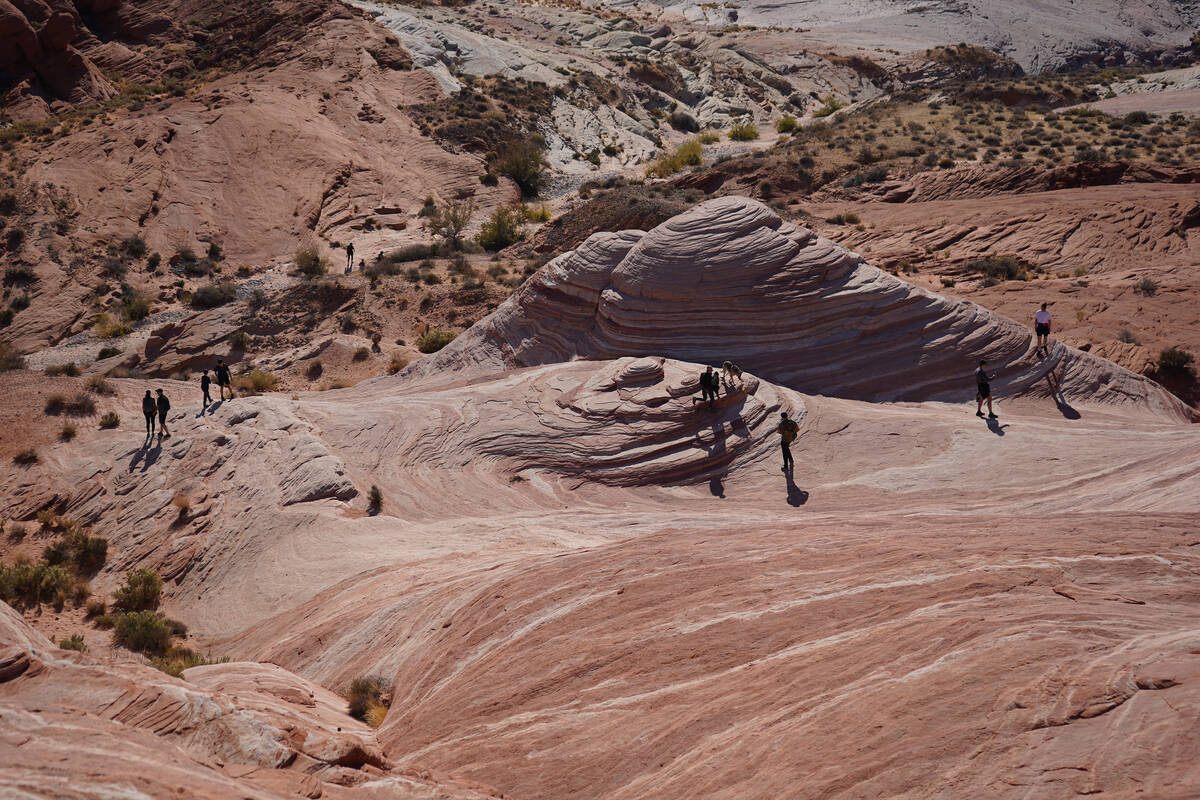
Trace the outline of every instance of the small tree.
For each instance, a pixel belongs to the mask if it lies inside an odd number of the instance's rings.
[[[511,145],[489,164],[489,171],[510,177],[518,186],[526,198],[535,197],[539,194],[544,177],[546,163],[543,151],[545,143],[541,137],[536,135]]]
[[[161,578],[155,570],[146,568],[128,571],[125,582],[114,594],[114,608],[126,611],[137,611],[155,608],[158,604],[162,586]]]
[[[1194,358],[1193,354],[1178,347],[1170,347],[1161,351],[1157,361],[1157,366],[1160,373],[1176,377],[1187,378],[1194,378],[1196,373],[1193,366]]]
[[[452,201],[443,206],[435,207],[434,211],[428,215],[426,226],[433,235],[441,238],[455,250],[461,249],[462,245],[461,234],[470,223],[475,210],[474,198],[467,199]]]

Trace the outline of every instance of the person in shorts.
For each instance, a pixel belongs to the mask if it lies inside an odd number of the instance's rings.
[[[986,360],[980,360],[979,365],[974,374],[977,385],[977,416],[983,418],[982,406],[986,399],[988,407],[988,418],[993,419],[998,418],[993,409],[990,386],[990,380],[992,376],[986,372]]]
[[[1049,312],[1047,303],[1042,303],[1040,309],[1035,314],[1035,331],[1037,338],[1037,349],[1038,355],[1044,358],[1048,355],[1048,337],[1051,331],[1051,312]]]

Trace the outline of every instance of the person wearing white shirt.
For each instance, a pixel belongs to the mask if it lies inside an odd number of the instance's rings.
[[[1048,337],[1051,331],[1051,314],[1047,307],[1048,303],[1042,303],[1040,309],[1035,314],[1035,330],[1037,337],[1037,349],[1039,356],[1045,358],[1048,354]]]

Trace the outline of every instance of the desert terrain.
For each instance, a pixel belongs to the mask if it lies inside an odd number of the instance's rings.
[[[1200,112],[1194,3],[701,4],[119,0],[0,0],[0,600],[0,795],[17,797],[636,798],[1194,798],[1200,791],[1200,393],[1193,354],[1200,351]],[[159,388],[170,398],[169,436],[145,434],[138,405]],[[976,414],[974,369],[985,361],[996,415]],[[796,421],[795,468],[781,470],[780,415]],[[1031,316],[1042,302],[1054,313],[1048,349],[1038,352]],[[734,362],[711,405],[700,398],[702,371]],[[232,367],[232,398],[215,383],[218,358]],[[213,376],[212,403],[201,402],[200,374]]]

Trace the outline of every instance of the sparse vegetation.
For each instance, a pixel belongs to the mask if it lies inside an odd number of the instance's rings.
[[[60,431],[59,437],[61,441],[66,442],[73,440],[77,433],[76,427],[70,423],[65,423],[62,427]]]
[[[1139,345],[1140,343],[1136,335],[1126,328],[1122,328],[1119,332],[1117,336],[1118,341],[1128,344]]]
[[[378,512],[382,505],[383,499],[382,493],[378,486],[372,485],[368,493],[368,508],[373,512]]]
[[[969,262],[966,266],[968,272],[981,274],[985,277],[985,281],[1022,280],[1028,280],[1029,273],[1036,270],[1029,263],[1015,256],[999,255],[993,255],[985,258]]]
[[[44,408],[45,414],[56,416],[62,414],[73,416],[90,416],[95,414],[95,402],[87,393],[81,393],[69,400],[64,395],[54,394],[48,397]]]
[[[24,358],[18,353],[6,342],[0,341],[0,372],[9,371],[24,368],[25,364]]]
[[[306,278],[314,279],[324,275],[328,271],[329,263],[327,258],[321,256],[315,247],[308,247],[297,251],[294,257],[294,261],[297,271]]]
[[[323,362],[319,359],[314,359],[307,364],[304,374],[309,381],[315,381],[323,374]]]
[[[85,381],[85,388],[87,391],[100,396],[106,396],[115,395],[116,391],[103,375],[99,374],[94,374]]]
[[[521,190],[523,197],[530,198],[538,196],[545,178],[546,161],[543,152],[545,144],[541,136],[535,134],[523,139],[510,143],[502,153],[489,163],[489,172],[506,176],[513,180]]]
[[[388,374],[395,374],[408,365],[408,359],[398,352],[395,352],[392,356],[388,366]]]
[[[114,429],[118,427],[120,422],[119,415],[112,411],[104,413],[100,418],[99,423],[100,429]]]
[[[521,226],[523,222],[523,218],[518,208],[503,206],[496,209],[488,221],[484,223],[479,234],[476,238],[477,243],[486,250],[494,252],[501,250],[517,242],[521,237]]]
[[[191,508],[191,499],[186,493],[179,491],[172,496],[171,504],[176,510],[176,515],[178,519],[182,520],[186,518]]]
[[[737,141],[748,141],[757,139],[760,135],[757,127],[752,120],[744,120],[736,123],[731,127],[728,135],[730,140]]]
[[[217,282],[196,289],[192,294],[190,304],[193,308],[206,309],[217,307],[233,301],[236,297],[236,287],[230,281]]]
[[[667,177],[680,171],[686,167],[700,165],[702,161],[702,146],[699,138],[694,138],[685,141],[676,147],[674,151],[658,158],[646,171],[647,175],[657,177]]]
[[[233,382],[236,389],[243,395],[254,395],[273,390],[279,381],[272,372],[255,369],[236,376]]]
[[[1151,297],[1157,294],[1159,287],[1158,283],[1150,277],[1144,277],[1135,282],[1134,287],[1134,291],[1139,294],[1146,297]]]
[[[1161,351],[1156,362],[1157,369],[1161,375],[1177,379],[1191,380],[1196,377],[1193,354],[1178,347],[1169,347]]]
[[[348,713],[355,718],[377,727],[383,721],[391,702],[391,694],[390,685],[386,679],[377,675],[361,676],[353,680],[346,691],[346,697],[348,701]]]
[[[228,657],[215,659],[208,655],[201,655],[187,648],[175,647],[170,647],[165,654],[151,659],[151,665],[165,673],[174,677],[181,677],[183,671],[194,667],[230,662]]]
[[[84,638],[81,634],[74,634],[69,637],[64,638],[59,641],[58,645],[61,649],[72,650],[80,652],[87,652],[87,647]]]
[[[788,133],[792,133],[799,128],[799,122],[794,116],[786,115],[776,121],[775,126],[777,132],[781,134]]]
[[[114,593],[114,601],[113,606],[116,610],[133,612],[154,609],[158,605],[162,587],[162,582],[156,570],[145,568],[140,568],[128,571],[125,581]]]
[[[78,366],[71,361],[65,364],[49,366],[44,371],[47,376],[63,376],[78,377],[81,373]]]
[[[122,353],[121,349],[114,347],[102,347],[98,353],[97,360],[102,360],[116,356]]]
[[[427,354],[439,351],[456,338],[456,332],[440,329],[433,329],[419,336],[417,343],[417,347],[420,352]]]
[[[113,617],[113,639],[116,644],[131,650],[151,655],[163,655],[168,649],[171,638],[171,628],[166,618],[154,611],[144,610],[118,614]]]
[[[70,570],[64,564],[53,565],[43,561],[34,564],[27,561],[15,563],[11,566],[0,564],[0,599],[11,605],[37,606],[44,603],[53,604],[59,609],[63,608],[68,599],[73,595],[76,582]]]
[[[440,238],[454,250],[460,250],[463,244],[462,239],[462,233],[470,223],[475,211],[475,204],[472,198],[452,201],[442,206],[437,206],[432,213],[427,215],[426,226],[432,235]]]

